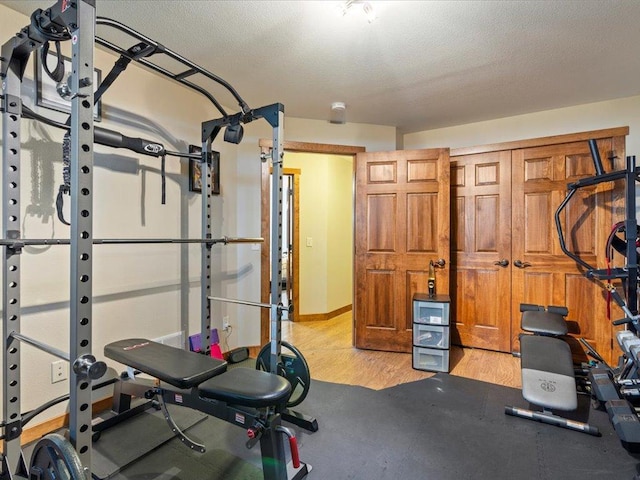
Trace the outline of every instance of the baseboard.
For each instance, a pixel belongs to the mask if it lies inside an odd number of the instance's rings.
[[[327,313],[315,314],[299,314],[296,319],[298,322],[319,321],[324,321],[329,320],[352,310],[352,305],[347,305],[333,311]]]
[[[250,346],[249,349],[249,357],[252,358],[257,358],[259,353],[262,348],[262,346]]]

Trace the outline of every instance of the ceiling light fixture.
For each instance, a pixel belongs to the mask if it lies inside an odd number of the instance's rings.
[[[351,11],[352,7],[356,5],[360,7],[366,18],[369,23],[371,23],[377,18],[376,13],[371,2],[366,1],[362,0],[347,0],[340,3],[339,8],[342,16],[346,16],[349,11]]]

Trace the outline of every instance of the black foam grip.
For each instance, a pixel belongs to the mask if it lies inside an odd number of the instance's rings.
[[[603,166],[601,160],[597,146],[597,143],[595,139],[589,139],[589,145],[592,158],[597,175],[602,175],[604,172]]]
[[[98,127],[94,128],[94,136],[95,142],[99,144],[116,148],[124,148],[142,154],[157,157],[162,156],[165,152],[164,146],[160,143],[147,140],[140,138],[127,137],[118,132]]]

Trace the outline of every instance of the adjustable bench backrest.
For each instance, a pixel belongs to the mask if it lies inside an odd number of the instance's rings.
[[[111,359],[138,370],[180,389],[190,389],[209,379],[226,371],[227,363],[221,360],[212,358],[207,356],[154,342],[146,339],[135,338],[116,341],[105,346],[104,355]]]
[[[135,338],[117,341],[105,346],[104,353],[109,358],[136,369],[180,389],[189,389],[197,387],[199,396],[232,404],[255,408],[260,408],[283,405],[291,395],[291,384],[281,376],[249,368],[238,368],[227,371],[227,363],[207,356],[157,343],[146,339]]]

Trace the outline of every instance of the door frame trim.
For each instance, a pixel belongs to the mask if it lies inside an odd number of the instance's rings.
[[[482,145],[467,147],[451,148],[450,153],[450,158],[458,156],[469,155],[504,150],[511,150],[542,146],[554,145],[574,142],[585,141],[594,138],[604,138],[620,136],[628,136],[629,132],[629,126],[619,127],[567,134],[543,137],[532,138],[524,140],[520,140],[491,144]]]

